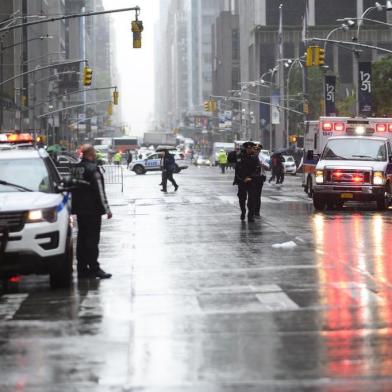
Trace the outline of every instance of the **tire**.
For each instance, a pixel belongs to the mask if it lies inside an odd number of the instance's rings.
[[[325,209],[326,203],[325,199],[317,195],[313,195],[313,202],[314,208],[318,211],[322,211]]]
[[[313,197],[313,193],[312,178],[309,176],[308,175],[306,186],[306,192],[309,198],[312,198]]]
[[[146,171],[145,170],[141,165],[136,165],[133,170],[137,175],[141,175],[145,174]]]
[[[388,182],[385,187],[384,195],[380,196],[376,201],[377,205],[377,210],[381,211],[385,211],[389,207],[390,203],[391,191],[391,186],[389,182]]]
[[[64,254],[59,256],[55,263],[55,265],[49,276],[50,278],[50,285],[52,289],[62,288],[66,288],[70,287],[72,281],[73,265],[73,243],[70,238],[67,242],[66,250]]]

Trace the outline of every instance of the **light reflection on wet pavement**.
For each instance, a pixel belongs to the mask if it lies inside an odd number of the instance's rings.
[[[182,391],[232,392],[279,391],[392,391],[392,294],[391,290],[392,272],[392,211],[380,213],[371,208],[349,207],[339,211],[315,213],[300,186],[299,178],[289,178],[281,190],[267,184],[264,191],[262,219],[252,224],[241,223],[231,173],[223,176],[214,168],[191,168],[176,176],[181,188],[164,195],[158,190],[159,173],[142,176],[127,175],[124,195],[115,184],[107,186],[115,218],[104,222],[101,243],[101,260],[103,268],[113,273],[112,280],[75,282],[71,290],[50,291],[46,277],[25,277],[19,285],[0,296],[0,391],[65,391]],[[273,247],[291,242],[293,247]]]

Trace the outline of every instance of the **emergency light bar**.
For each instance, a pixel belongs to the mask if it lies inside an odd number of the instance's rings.
[[[31,134],[25,133],[15,134],[17,133],[7,133],[9,134],[4,134],[0,135],[0,142],[15,143],[33,143],[33,138]]]

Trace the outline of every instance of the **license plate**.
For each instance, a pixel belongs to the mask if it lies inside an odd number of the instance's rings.
[[[351,199],[353,198],[353,194],[351,193],[343,193],[339,196],[343,199]]]

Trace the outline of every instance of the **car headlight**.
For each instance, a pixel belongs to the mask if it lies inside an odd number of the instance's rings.
[[[324,181],[324,172],[321,170],[316,170],[315,176],[315,180],[317,184],[322,184]]]
[[[26,218],[26,223],[32,223],[47,222],[52,223],[57,221],[57,211],[56,207],[51,207],[53,208],[40,209],[32,210],[28,211]]]
[[[383,185],[385,182],[385,180],[383,172],[377,171],[373,173],[373,184],[376,185]]]

